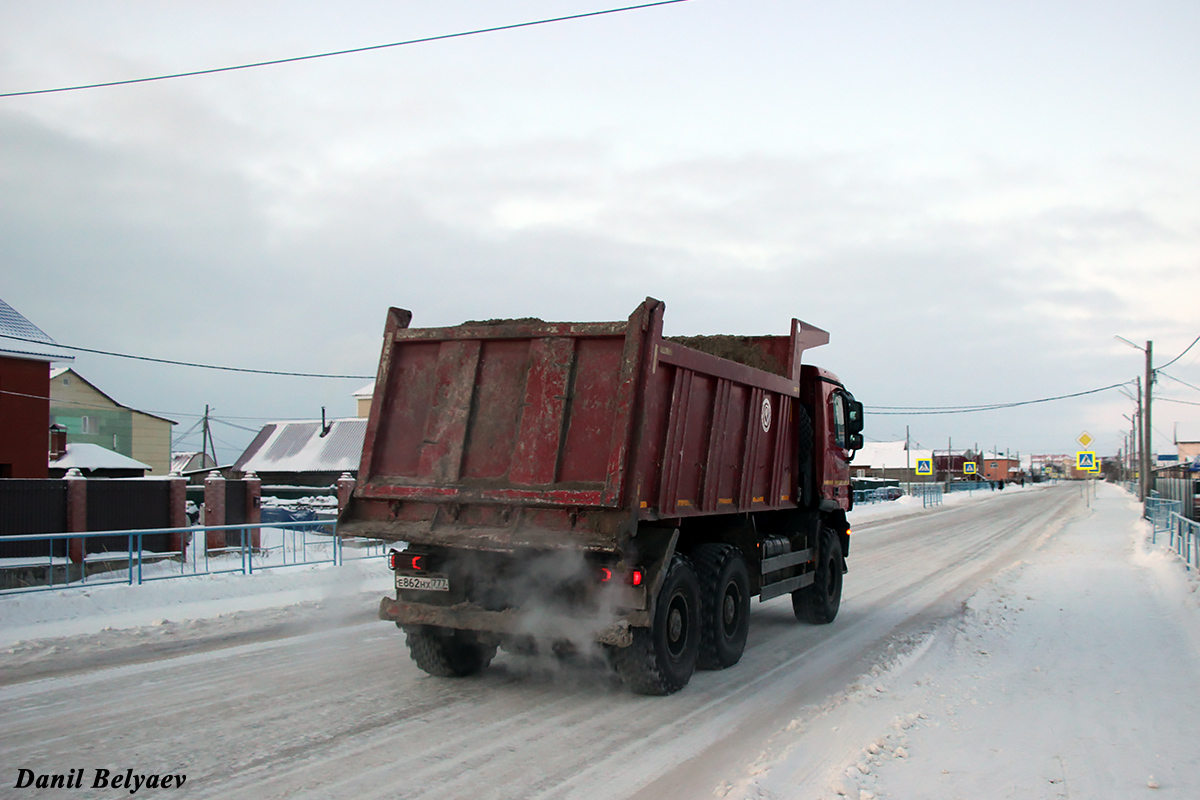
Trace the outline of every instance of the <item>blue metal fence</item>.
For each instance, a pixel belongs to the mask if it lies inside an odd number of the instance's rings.
[[[1182,507],[1180,502],[1152,496],[1145,499],[1144,516],[1152,524],[1152,542],[1156,544],[1160,535],[1166,537],[1166,544],[1180,556],[1189,571],[1194,568],[1200,569],[1200,523],[1189,519],[1181,514]]]
[[[5,577],[0,594],[59,589],[71,586],[123,583],[131,585],[174,578],[227,573],[247,574],[279,567],[328,563],[336,565],[352,560],[386,556],[387,543],[381,540],[337,537],[333,521],[323,520],[270,525],[233,525],[115,531],[15,535],[3,537],[0,542],[42,543],[47,555],[0,559],[0,571]],[[78,563],[63,555],[70,540],[94,539],[106,536],[110,544],[124,537],[126,549],[95,553],[85,553]],[[163,534],[181,535],[185,548],[171,552],[146,551],[144,545],[151,536],[161,542]],[[218,533],[221,544],[209,547],[210,533]]]

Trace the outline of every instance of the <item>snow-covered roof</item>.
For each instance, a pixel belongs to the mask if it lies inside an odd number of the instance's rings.
[[[49,460],[49,466],[56,469],[77,468],[83,470],[114,469],[129,470],[151,470],[151,466],[120,454],[96,444],[84,443],[67,443],[65,454],[56,460]]]
[[[204,453],[196,452],[172,452],[170,471],[182,475],[192,472],[215,469],[217,465],[210,456]]]
[[[905,449],[906,442],[902,441],[894,442],[868,442],[857,452],[851,468],[898,469],[915,468],[917,459],[929,459],[933,457],[933,451],[926,449]]]
[[[71,361],[74,357],[67,351],[57,346],[52,338],[0,298],[0,355],[9,357],[45,361]]]
[[[259,433],[234,464],[234,470],[238,472],[315,472],[356,471],[359,467],[367,420],[359,418],[331,420],[327,434],[321,437],[321,421],[297,421],[268,423]]]
[[[374,392],[374,381],[371,382],[353,393],[353,397],[360,398],[372,397]]]

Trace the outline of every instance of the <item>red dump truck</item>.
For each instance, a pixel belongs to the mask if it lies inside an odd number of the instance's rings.
[[[765,600],[790,593],[797,619],[829,624],[838,612],[850,538],[846,515],[852,503],[848,463],[862,443],[863,409],[832,373],[800,362],[805,350],[827,343],[829,333],[793,319],[789,336],[662,336],[663,302],[647,298],[624,323],[553,323],[534,319],[490,320],[442,328],[409,328],[410,311],[390,309],[356,487],[339,520],[339,533],[396,541],[389,555],[397,596],[383,598],[378,615],[404,629],[415,664],[435,676],[466,676],[486,668],[500,647],[521,653],[602,648],[628,687],[642,694],[671,694],[686,685],[696,668],[721,669],[737,663],[746,645],[751,597]]]

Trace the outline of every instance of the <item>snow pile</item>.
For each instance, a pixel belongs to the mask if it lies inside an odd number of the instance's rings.
[[[73,636],[106,630],[160,624],[165,620],[181,621],[210,618],[244,611],[273,608],[357,596],[364,593],[386,594],[391,589],[391,576],[381,558],[348,561],[338,566],[327,564],[263,570],[250,575],[232,574],[204,575],[151,582],[140,585],[113,584],[0,596],[0,646],[37,638]]]

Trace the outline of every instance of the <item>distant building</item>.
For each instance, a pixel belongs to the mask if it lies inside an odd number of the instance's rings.
[[[365,419],[369,416],[374,390],[374,382],[363,387],[354,393],[357,406],[356,411],[357,417]]]
[[[852,476],[863,478],[873,478],[893,479],[905,482],[928,481],[932,477],[916,475],[917,460],[922,459],[932,459],[932,451],[925,449],[906,449],[906,441],[894,442],[867,442],[856,454],[850,466]]]
[[[58,368],[50,374],[50,414],[53,422],[66,428],[68,442],[94,444],[147,465],[151,475],[164,476],[172,469],[171,438],[174,421],[134,409],[117,402],[70,368]]]
[[[0,478],[46,478],[48,473],[50,410],[49,372],[51,363],[73,361],[73,356],[59,346],[43,331],[6,303],[0,299]]]
[[[233,471],[238,477],[253,470],[265,485],[279,485],[325,487],[331,485],[346,471],[356,476],[359,468],[367,419],[356,418],[332,420],[323,429],[321,421],[293,421],[268,423],[259,433],[234,464]]]
[[[203,483],[203,478],[210,472],[219,468],[217,463],[209,454],[200,452],[172,452],[170,472],[189,479],[191,483]]]
[[[144,477],[150,466],[95,444],[81,443],[67,443],[65,453],[49,462],[49,478],[62,478],[69,469],[78,469],[86,478],[121,478]]]
[[[979,473],[984,480],[991,481],[1022,482],[1025,476],[1019,458],[1011,455],[1002,456],[994,453],[984,453],[980,455]]]

